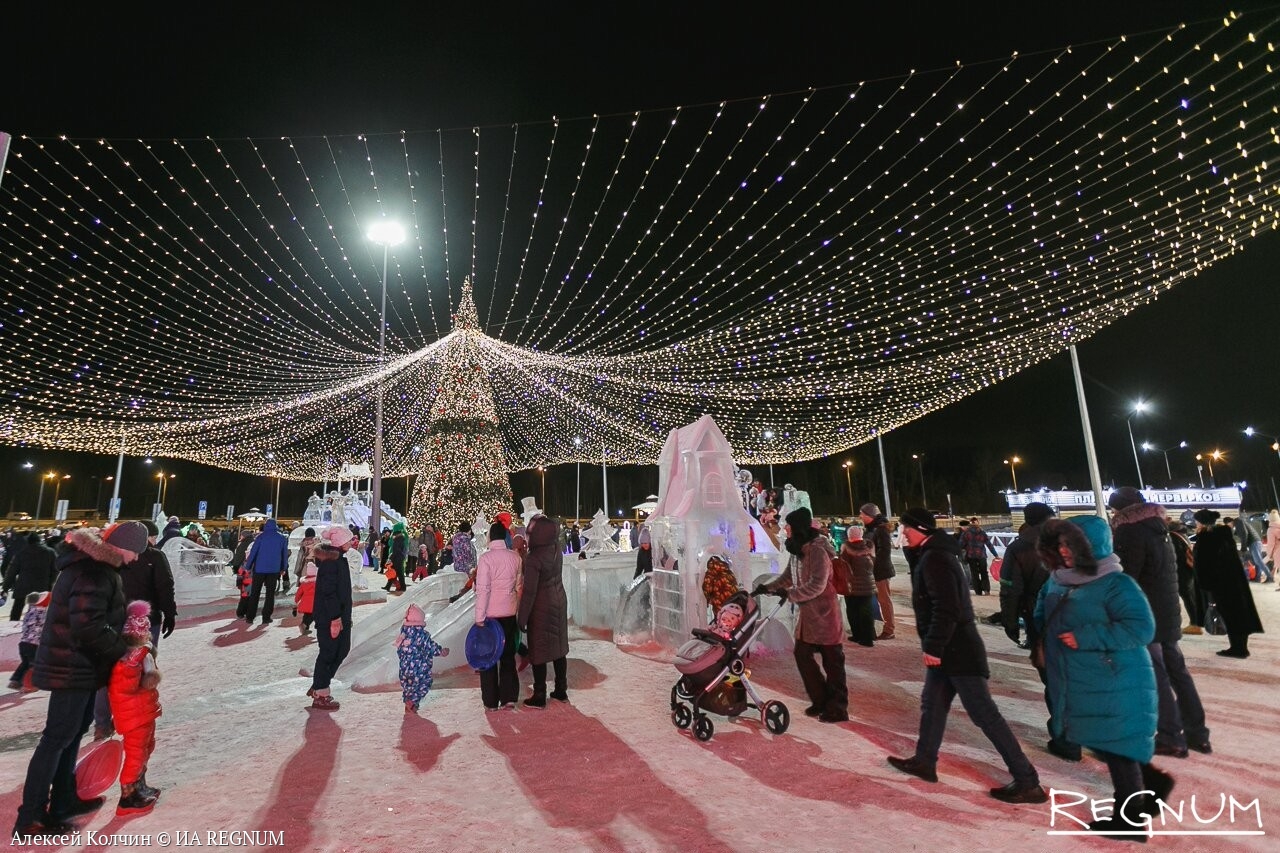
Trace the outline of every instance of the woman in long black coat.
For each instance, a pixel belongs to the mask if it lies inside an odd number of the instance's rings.
[[[1219,513],[1206,509],[1195,512],[1196,528],[1196,539],[1193,552],[1195,566],[1196,582],[1201,589],[1210,594],[1225,625],[1230,643],[1229,648],[1218,652],[1220,656],[1242,658],[1248,658],[1248,636],[1253,633],[1262,633],[1263,629],[1231,529],[1217,524]]]
[[[567,658],[568,648],[567,599],[562,579],[562,555],[557,545],[558,523],[545,516],[536,516],[527,528],[529,547],[523,565],[523,587],[518,610],[518,626],[526,635],[534,678],[533,693],[524,703],[531,707],[544,707],[547,699],[546,685],[547,663],[552,663],[554,671],[554,689],[549,696],[560,701],[567,701]]]

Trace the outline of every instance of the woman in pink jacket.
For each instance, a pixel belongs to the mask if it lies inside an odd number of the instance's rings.
[[[490,527],[488,548],[478,559],[475,580],[475,622],[477,626],[485,624],[488,619],[495,619],[502,628],[504,636],[503,652],[497,665],[480,672],[482,702],[488,711],[514,707],[519,695],[519,683],[515,660],[517,624],[516,616],[520,595],[522,565],[520,556],[505,545],[506,529],[499,521]]]

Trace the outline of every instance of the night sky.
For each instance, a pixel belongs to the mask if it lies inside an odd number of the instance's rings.
[[[0,129],[16,134],[126,137],[306,135],[494,125],[709,102],[857,81],[1047,49],[1219,17],[1229,7],[1266,20],[1280,15],[1280,6],[1261,3],[1159,2],[1040,4],[944,4],[886,3],[812,5],[672,4],[614,5],[483,4],[469,9],[428,9],[434,5],[221,4],[200,12],[157,5],[129,16],[110,6],[25,8],[7,11],[6,78],[0,105]],[[1246,504],[1259,509],[1280,466],[1267,441],[1242,436],[1246,424],[1280,436],[1280,409],[1274,389],[1280,236],[1270,232],[1251,241],[1243,251],[1124,318],[1079,347],[1104,482],[1129,485],[1137,478],[1124,420],[1135,399],[1148,400],[1153,409],[1133,420],[1135,440],[1167,448],[1188,440],[1190,448],[1169,453],[1175,482],[1196,482],[1194,452],[1225,450],[1228,463],[1215,466],[1218,483],[1248,480]],[[896,430],[884,438],[895,507],[920,501],[919,472],[910,454],[923,454],[928,503],[944,510],[948,491],[958,511],[997,509],[996,490],[1010,485],[1004,458],[1020,455],[1019,487],[1089,487],[1069,358],[1064,353],[961,402]],[[115,469],[113,459],[0,448],[0,470],[17,471],[5,509],[34,507],[36,478],[18,467],[24,461],[75,475],[67,488],[73,507],[93,505],[98,480]],[[269,481],[159,459],[156,464],[177,473],[168,501],[186,516],[204,498],[218,515],[232,502],[241,510],[268,502]],[[775,478],[809,488],[820,513],[848,510],[841,460],[854,460],[856,502],[881,495],[867,483],[875,448],[864,446],[824,461],[774,467]],[[629,507],[657,488],[656,468],[610,470],[612,508]],[[131,459],[126,467],[125,513],[141,511],[155,496],[149,468]],[[549,509],[568,514],[574,501],[574,466],[560,466],[547,477]],[[599,503],[599,469],[583,465],[584,510]],[[1163,456],[1141,454],[1147,482],[1165,484]],[[514,475],[516,496],[539,493],[536,473]],[[312,488],[285,483],[285,514]],[[388,481],[384,491],[396,505],[397,485]]]

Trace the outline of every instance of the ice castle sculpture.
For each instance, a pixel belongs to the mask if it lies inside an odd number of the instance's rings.
[[[706,414],[695,423],[671,431],[659,457],[659,498],[647,523],[653,542],[655,571],[650,580],[654,640],[676,648],[688,638],[690,629],[707,625],[706,607],[700,588],[711,546],[731,559],[740,587],[750,589],[750,553],[776,552],[762,527],[745,509],[739,495],[732,450],[726,437],[711,417]]]

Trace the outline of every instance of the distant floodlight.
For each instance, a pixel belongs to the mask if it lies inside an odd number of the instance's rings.
[[[366,235],[370,241],[386,246],[394,246],[404,242],[406,235],[404,228],[399,223],[389,220],[380,220],[371,225]]]

